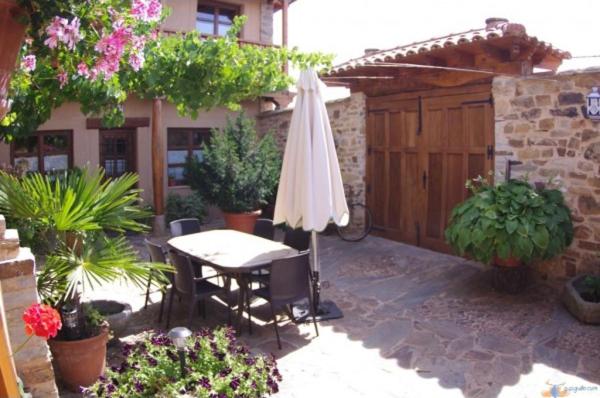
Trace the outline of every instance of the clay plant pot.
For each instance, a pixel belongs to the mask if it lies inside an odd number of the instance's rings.
[[[27,15],[24,9],[18,6],[16,0],[0,0],[0,119],[2,119],[8,111],[8,103],[6,95],[12,72],[17,65],[17,59],[24,37],[27,27]]]
[[[252,212],[238,213],[233,213],[223,212],[225,223],[227,228],[234,230],[251,234],[253,233],[256,221],[261,214],[261,210],[257,210]]]
[[[494,265],[504,267],[510,267],[512,268],[517,267],[522,265],[521,259],[511,256],[507,259],[503,259],[497,256],[495,256],[493,261]]]
[[[104,374],[106,359],[106,349],[109,336],[109,328],[106,326],[101,329],[100,335],[84,339],[72,341],[64,341],[52,339],[48,341],[52,354],[54,363],[57,368],[60,378],[67,388],[74,392],[79,392],[79,387],[88,387],[97,381],[100,376]]]

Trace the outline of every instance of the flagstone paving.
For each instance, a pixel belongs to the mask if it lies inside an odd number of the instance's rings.
[[[491,290],[489,270],[481,265],[458,258],[374,237],[359,243],[346,243],[331,235],[320,238],[323,279],[330,283],[323,296],[336,302],[344,312],[344,318],[319,324],[320,337],[316,337],[312,324],[296,325],[285,320],[282,336],[284,348],[278,351],[266,304],[256,299],[253,305],[254,319],[253,335],[249,335],[245,326],[241,339],[257,352],[272,352],[278,357],[283,380],[278,396],[285,397],[534,397],[550,396],[552,384],[563,388],[587,388],[569,395],[580,397],[599,397],[600,391],[600,327],[580,324],[569,315],[559,301],[563,282],[536,281],[524,294],[508,295]],[[133,340],[144,330],[162,327],[156,323],[160,297],[158,293],[152,295],[153,305],[143,311],[143,292],[124,286],[112,286],[93,295],[97,297],[119,297],[130,302],[135,312],[128,334],[122,341]],[[208,306],[208,320],[197,319],[195,326],[214,326],[227,320],[225,306],[212,301]],[[183,322],[185,309],[176,309],[174,325]],[[111,348],[109,357],[113,361],[118,359],[117,348]],[[138,245],[141,238],[133,238]]]

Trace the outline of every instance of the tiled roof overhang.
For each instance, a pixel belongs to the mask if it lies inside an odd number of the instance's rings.
[[[476,56],[479,53],[495,51],[507,54],[507,61],[513,61],[513,58],[530,61],[532,67],[554,70],[559,66],[563,59],[568,59],[572,56],[567,52],[555,48],[549,43],[539,40],[535,37],[527,35],[524,25],[502,21],[487,27],[430,39],[426,41],[418,42],[385,50],[371,52],[362,57],[356,58],[336,66],[325,76],[349,76],[368,66],[373,66],[379,63],[423,63],[419,60],[428,56],[435,57],[454,52]],[[459,64],[450,65],[456,67],[473,67],[473,65],[463,65]],[[526,51],[525,56],[521,53]]]

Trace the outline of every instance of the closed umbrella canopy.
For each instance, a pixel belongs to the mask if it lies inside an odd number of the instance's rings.
[[[324,86],[313,69],[308,69],[301,72],[297,85],[298,91],[286,145],[274,215],[274,224],[286,223],[293,228],[302,228],[306,231],[323,231],[330,221],[342,226],[348,223],[349,215],[338,161],[327,111],[322,95]]]
[[[313,281],[314,306],[319,319],[331,319],[341,317],[341,311],[331,302],[320,303],[319,267],[316,232],[324,230],[331,221],[343,227],[349,220],[349,213],[327,110],[321,94],[325,87],[314,70],[309,69],[301,72],[297,85],[298,91],[287,140],[274,214],[274,224],[286,223],[293,228],[301,228],[307,231],[312,231],[312,251],[314,256],[312,277]]]

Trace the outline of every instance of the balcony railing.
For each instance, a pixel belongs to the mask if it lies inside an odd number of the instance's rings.
[[[251,40],[244,39],[242,38],[238,38],[238,42],[242,45],[249,45],[268,48],[269,47],[281,47],[278,45],[267,43]],[[180,31],[166,30],[161,31],[168,35],[181,34],[185,34],[189,31]],[[219,36],[208,35],[199,33],[200,37],[206,39],[208,38],[217,37]]]

